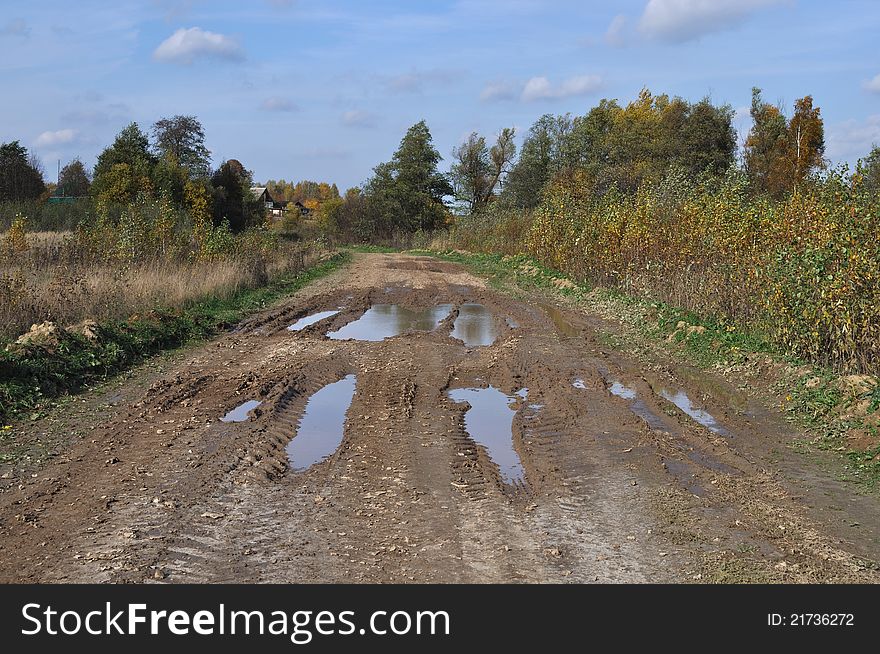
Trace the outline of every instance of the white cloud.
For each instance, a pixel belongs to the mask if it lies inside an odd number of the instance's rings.
[[[299,107],[292,101],[283,97],[276,96],[265,99],[261,104],[259,108],[265,111],[278,112],[294,112],[299,110]]]
[[[522,100],[527,102],[539,100],[558,99],[588,94],[597,90],[601,84],[601,78],[596,75],[583,75],[569,78],[554,86],[546,77],[533,77],[526,83],[521,95]]]
[[[626,15],[617,15],[612,20],[605,34],[604,39],[607,44],[614,47],[622,47],[626,42],[625,32],[628,22]]]
[[[870,151],[873,145],[880,144],[880,114],[875,114],[867,117],[864,121],[850,120],[826,128],[827,139],[826,156],[833,162],[848,161],[853,162],[857,159],[866,156]]]
[[[353,127],[371,128],[376,125],[377,117],[370,113],[362,110],[350,110],[343,113],[341,117],[341,121],[344,126]]]
[[[2,27],[0,27],[0,36],[14,36],[26,38],[30,35],[31,29],[23,19],[19,18],[15,19],[11,19]]]
[[[866,80],[863,84],[863,88],[868,91],[876,93],[880,93],[880,73],[870,80]]]
[[[72,129],[63,129],[55,131],[44,131],[38,136],[35,142],[35,147],[52,147],[73,142],[77,136],[77,131]]]
[[[480,100],[486,102],[510,100],[515,99],[518,93],[517,85],[509,82],[489,82],[480,93]]]
[[[639,29],[650,38],[666,42],[679,43],[697,39],[707,34],[730,29],[742,23],[752,14],[758,10],[787,2],[787,0],[649,0],[640,20]]]
[[[230,60],[234,61],[244,59],[244,54],[239,44],[233,39],[225,35],[203,30],[197,27],[187,29],[181,28],[160,44],[153,53],[154,60],[170,63],[191,64],[196,58],[209,58]]]

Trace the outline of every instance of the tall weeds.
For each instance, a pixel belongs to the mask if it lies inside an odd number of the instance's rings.
[[[243,290],[258,287],[283,274],[302,269],[306,245],[289,243],[263,228],[235,235],[226,226],[192,225],[189,217],[160,200],[143,200],[125,208],[118,218],[92,217],[82,220],[73,231],[64,233],[27,232],[28,219],[19,215],[4,234],[0,234],[0,339],[11,339],[28,330],[31,324],[49,320],[68,327],[86,320],[121,320],[158,309],[179,309],[208,298],[226,299]]]
[[[594,186],[579,174],[546,187],[543,200],[531,215],[499,208],[462,221],[443,240],[442,246],[508,254],[525,253],[581,281],[673,304],[734,328],[762,331],[789,353],[849,371],[879,372],[880,360],[880,199],[838,171],[804,184],[784,200],[752,196],[744,177],[736,172],[716,181],[692,181],[673,170],[662,183],[643,187],[629,196],[611,191],[598,198],[589,191]]]

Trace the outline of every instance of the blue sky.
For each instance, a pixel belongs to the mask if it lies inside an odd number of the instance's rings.
[[[631,0],[616,2],[554,0],[360,1],[275,0],[233,1],[181,0],[49,1],[0,0],[0,73],[5,100],[0,103],[0,141],[19,140],[43,160],[49,178],[54,180],[56,161],[80,156],[88,166],[121,128],[134,119],[147,129],[158,117],[193,113],[202,120],[215,164],[233,156],[253,170],[258,181],[274,178],[327,180],[345,188],[365,181],[375,164],[389,158],[407,127],[424,117],[448,166],[452,147],[473,130],[490,135],[509,125],[522,134],[543,112],[583,114],[603,97],[631,100],[642,87],[695,100],[707,95],[738,110],[738,128],[747,130],[751,86],[761,86],[767,99],[790,108],[796,98],[812,93],[825,118],[827,153],[830,160],[853,162],[880,141],[880,4],[875,0]]]

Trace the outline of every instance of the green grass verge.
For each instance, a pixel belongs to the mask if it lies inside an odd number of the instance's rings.
[[[64,332],[58,345],[50,351],[39,346],[9,353],[0,347],[0,425],[33,414],[46,400],[91,386],[131,367],[149,356],[217,335],[250,314],[265,308],[316,279],[340,267],[350,260],[349,253],[339,253],[326,261],[300,272],[281,276],[260,288],[245,290],[227,299],[214,298],[201,301],[179,310],[160,309],[134,319],[104,323],[98,327],[98,339],[91,341],[78,334]]]

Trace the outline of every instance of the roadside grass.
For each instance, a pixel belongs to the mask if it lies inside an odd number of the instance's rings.
[[[127,320],[108,321],[97,325],[95,337],[90,339],[79,333],[61,331],[55,347],[28,346],[10,351],[0,349],[0,438],[12,431],[7,422],[25,419],[36,420],[41,416],[47,402],[62,395],[79,392],[129,368],[153,355],[212,337],[232,326],[248,315],[265,308],[316,279],[330,273],[350,260],[349,253],[338,253],[328,259],[299,272],[282,274],[264,286],[239,292],[227,298],[213,298],[196,302],[181,309],[157,309]]]
[[[489,280],[491,286],[515,292],[537,290],[551,293],[622,323],[649,343],[661,346],[701,369],[712,369],[722,374],[742,373],[764,385],[788,421],[806,431],[809,437],[793,445],[794,449],[809,452],[831,452],[839,455],[844,471],[841,478],[868,489],[880,489],[880,385],[874,377],[873,392],[857,394],[847,393],[841,389],[852,376],[841,375],[828,367],[805,362],[782,352],[760,333],[742,331],[734,324],[710,319],[660,302],[629,296],[619,291],[578,284],[558,271],[543,266],[528,256],[421,250],[413,250],[413,254],[427,255],[464,265],[474,273]],[[635,345],[611,332],[601,331],[598,337],[617,349]],[[848,438],[855,433],[863,434],[868,447],[860,447]]]

